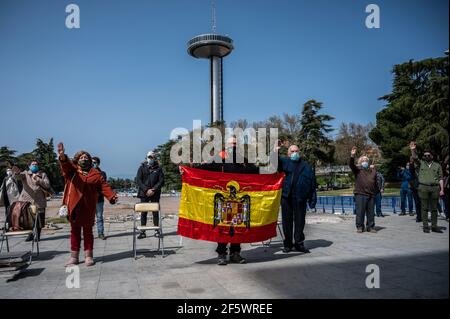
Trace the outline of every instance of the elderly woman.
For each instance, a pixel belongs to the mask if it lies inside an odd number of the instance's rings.
[[[65,266],[75,265],[79,263],[79,254],[81,243],[81,233],[83,230],[85,258],[85,265],[90,266],[94,265],[93,254],[94,239],[93,232],[93,227],[95,222],[96,206],[99,194],[103,194],[112,204],[116,204],[117,196],[104,179],[100,172],[92,167],[92,159],[89,153],[82,151],[77,152],[72,162],[65,153],[63,142],[59,143],[58,148],[59,160],[62,172],[66,183],[63,202],[68,208],[68,215],[71,226],[71,256]]]
[[[349,162],[350,167],[355,176],[355,186],[354,193],[356,213],[356,225],[358,234],[364,232],[364,222],[365,216],[367,216],[366,229],[367,232],[376,233],[375,226],[374,216],[375,196],[377,192],[377,172],[375,168],[370,168],[369,163],[369,158],[366,156],[361,156],[358,160],[358,166],[355,165],[355,156],[358,149],[354,146],[351,151],[351,156]]]
[[[37,207],[38,219],[37,236],[37,240],[40,240],[41,229],[45,226],[45,213],[47,205],[47,196],[50,192],[50,182],[45,172],[41,170],[39,163],[34,160],[30,162],[28,170],[21,172],[19,168],[15,166],[12,169],[15,174],[16,180],[22,182],[23,188],[18,201],[29,202]],[[33,234],[29,234],[27,241],[32,241],[34,238]]]

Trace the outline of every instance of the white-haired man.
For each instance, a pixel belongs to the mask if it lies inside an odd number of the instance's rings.
[[[358,234],[364,232],[364,220],[367,215],[366,228],[366,232],[376,233],[375,226],[375,217],[374,212],[375,200],[375,196],[378,190],[377,181],[377,172],[375,168],[370,168],[368,156],[361,156],[358,160],[358,167],[355,163],[355,159],[357,148],[353,146],[351,153],[349,164],[350,167],[355,176],[355,185],[354,192],[356,215],[356,225]]]
[[[156,202],[160,202],[161,189],[164,184],[164,173],[157,160],[156,155],[153,151],[148,151],[146,159],[141,165],[138,170],[136,178],[136,183],[138,187],[138,193],[137,197],[141,199],[141,203]],[[159,226],[159,212],[153,212],[153,222],[154,226]],[[147,212],[141,213],[141,226],[146,226],[147,222]],[[141,231],[137,239],[141,239],[146,237],[145,231]]]
[[[278,157],[278,171],[287,174],[283,183],[281,206],[282,208],[282,219],[283,231],[285,238],[283,252],[288,254],[294,247],[298,252],[308,253],[309,251],[304,244],[305,237],[304,232],[307,204],[312,208],[315,208],[317,196],[316,195],[316,180],[314,172],[312,168],[305,160],[301,159],[299,147],[295,145],[291,145],[288,150],[288,158],[282,157]],[[280,148],[280,143],[273,149],[278,152]]]

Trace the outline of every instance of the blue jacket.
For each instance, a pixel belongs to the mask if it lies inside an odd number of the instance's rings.
[[[410,187],[410,183],[413,179],[413,177],[410,172],[409,170],[405,169],[403,170],[398,170],[397,173],[397,177],[402,180],[401,189],[409,189]]]
[[[299,177],[298,177],[295,189],[295,194],[292,194],[297,200],[306,201],[308,202],[310,208],[314,208],[316,204],[317,200],[316,185],[316,180],[314,172],[312,168],[306,161],[302,160],[299,163],[295,162],[288,158],[279,157],[278,162],[278,171],[286,173],[285,179],[283,185],[282,195],[285,199],[288,197],[293,181],[293,176],[297,165],[300,165],[299,170]]]

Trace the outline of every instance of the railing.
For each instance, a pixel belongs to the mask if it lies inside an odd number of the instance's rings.
[[[208,34],[206,35],[200,35],[195,37],[188,41],[187,45],[189,47],[193,44],[199,41],[221,41],[226,42],[232,44],[233,42],[231,38],[224,36],[213,34]]]
[[[338,214],[355,214],[355,209],[354,196],[318,196],[317,200],[316,209],[317,212],[329,213]],[[401,205],[401,200],[399,196],[383,196],[381,202],[381,208],[382,212],[388,212],[396,214],[401,212],[400,203]],[[443,202],[441,199],[439,204],[443,207]],[[414,211],[416,211],[415,203],[413,204]]]

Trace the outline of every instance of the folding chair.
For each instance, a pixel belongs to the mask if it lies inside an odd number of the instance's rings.
[[[270,238],[269,241],[265,242],[264,241],[260,244],[250,243],[250,245],[254,247],[256,246],[260,246],[264,247],[264,251],[267,251],[267,248],[270,247],[272,242],[273,238]],[[281,226],[281,221],[277,221],[277,228],[280,235],[282,239],[283,242],[284,240],[284,238]]]
[[[137,257],[136,240],[136,236],[138,231],[146,231],[151,230],[149,231],[159,232],[158,239],[158,252],[161,247],[162,257],[164,257],[164,243],[163,241],[162,214],[159,203],[137,203],[134,208],[133,221],[134,225],[133,230],[133,247],[134,259],[138,258]],[[144,212],[156,212],[159,211],[159,221],[158,226],[137,226],[137,216],[142,214]]]
[[[36,256],[39,256],[39,242],[37,239],[37,227],[40,227],[40,219],[37,215],[37,207],[34,205],[30,205],[29,208],[30,212],[34,219],[33,226],[33,230],[12,231],[8,231],[9,227],[8,222],[9,216],[11,213],[11,211],[7,212],[7,216],[4,227],[1,236],[0,254],[2,252],[3,246],[4,241],[6,241],[6,246],[8,254],[10,251],[8,238],[10,237],[27,236],[33,233],[33,239],[31,245],[31,251],[28,263],[30,266],[31,264],[34,251],[34,246],[36,242],[37,254]]]

